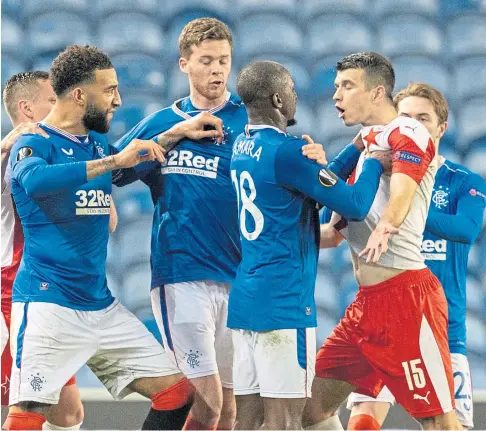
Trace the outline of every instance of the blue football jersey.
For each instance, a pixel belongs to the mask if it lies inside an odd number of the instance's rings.
[[[107,286],[105,271],[112,182],[111,172],[88,181],[86,175],[86,161],[99,159],[110,154],[110,148],[104,135],[93,133],[83,137],[78,137],[41,122],[41,127],[50,135],[49,139],[36,135],[24,135],[19,138],[12,149],[10,160],[12,171],[12,194],[24,233],[24,252],[13,288],[13,302],[48,302],[79,310],[99,310],[109,306],[114,300]]]
[[[237,204],[230,176],[230,163],[234,140],[242,132],[247,121],[246,109],[238,97],[229,93],[226,101],[220,106],[208,111],[223,120],[225,134],[223,144],[216,144],[212,138],[199,141],[184,139],[166,156],[167,160],[162,166],[158,163],[142,163],[136,170],[137,175],[129,178],[123,176],[115,180],[115,185],[124,185],[139,178],[150,187],[155,204],[153,223],[151,250],[152,288],[165,284],[208,279],[221,282],[233,282],[241,255],[237,219]],[[201,112],[192,105],[190,97],[175,102],[172,106],[150,115],[113,145],[120,151],[133,139],[152,139],[172,126]]]
[[[474,240],[480,230],[486,201],[486,184],[482,178],[460,165],[446,160],[439,169],[435,177],[435,181],[426,229],[423,236],[422,251],[426,264],[443,285],[448,303],[449,313],[449,344],[452,353],[466,353],[466,286],[468,259],[471,243],[459,242],[463,240],[458,236],[457,240],[453,241],[455,235],[452,231],[457,229],[464,230],[476,229],[476,234],[472,233]],[[458,221],[448,223],[447,218],[439,220],[432,225],[432,220],[436,214],[453,215],[459,214],[470,215],[477,223],[468,222],[465,226],[457,226]],[[448,240],[443,238],[452,238]]]
[[[302,156],[302,146],[306,144],[304,140],[287,134],[274,127],[249,125],[245,133],[235,141],[231,166],[231,175],[239,203],[239,224],[242,248],[242,260],[230,293],[228,316],[228,327],[258,331],[312,327],[316,327],[316,310],[314,297],[319,243],[319,218],[317,203],[327,205],[353,219],[365,217],[374,199],[382,170],[380,163],[372,159],[366,160],[365,177],[354,186],[348,186],[332,171]]]

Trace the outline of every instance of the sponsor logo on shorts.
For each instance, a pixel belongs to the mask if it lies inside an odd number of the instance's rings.
[[[185,354],[184,358],[189,366],[193,369],[197,367],[199,367],[200,363],[199,359],[202,355],[197,351],[193,352],[193,350],[190,350],[189,353]]]
[[[423,240],[421,248],[422,255],[425,260],[434,260],[445,261],[447,257],[447,241],[444,239],[440,239],[435,241],[433,240]]]
[[[194,155],[192,151],[186,150],[173,150],[168,153],[168,157],[161,170],[162,174],[181,174],[199,176],[209,178],[216,178],[220,157],[209,158],[199,155]]]
[[[331,187],[337,184],[338,180],[338,178],[333,172],[326,168],[324,168],[319,171],[318,175],[318,179],[321,185],[325,187]]]
[[[43,375],[42,377],[41,377],[38,372],[36,375],[31,375],[30,379],[30,383],[33,391],[36,392],[40,392],[42,389],[45,382]]]
[[[307,306],[306,309],[306,315],[308,316],[312,314],[312,312],[311,307]]]
[[[394,161],[401,161],[419,165],[421,163],[422,159],[421,157],[412,153],[403,151],[396,151],[393,156]]]
[[[41,291],[47,291],[49,286],[49,283],[47,282],[41,282],[39,287]]]
[[[421,400],[425,401],[429,406],[430,404],[428,397],[430,393],[430,391],[429,390],[425,396],[421,396],[420,394],[414,394],[413,397],[414,400]]]

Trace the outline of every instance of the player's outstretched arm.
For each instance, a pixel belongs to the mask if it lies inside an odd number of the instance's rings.
[[[33,197],[55,193],[83,184],[91,179],[109,172],[118,168],[128,168],[146,160],[164,160],[161,148],[152,141],[146,141],[136,140],[131,143],[122,151],[118,154],[98,160],[60,164],[48,164],[50,147],[46,142],[45,138],[33,135],[24,135],[19,138],[13,148],[11,157],[12,175],[12,180],[16,181],[26,191],[27,195]]]
[[[447,214],[436,211],[429,211],[427,220],[425,230],[447,240],[469,244],[473,244],[479,235],[481,231],[483,216],[486,205],[486,185],[483,179],[477,175],[468,175],[466,179],[458,191],[459,195],[457,206],[456,214]]]
[[[285,186],[298,190],[348,219],[361,220],[367,215],[374,199],[383,169],[379,160],[371,159],[365,161],[362,172],[357,182],[353,186],[348,185],[327,168],[305,158],[301,153],[303,141],[295,139],[280,146],[277,152],[275,160],[275,170],[277,182]]]

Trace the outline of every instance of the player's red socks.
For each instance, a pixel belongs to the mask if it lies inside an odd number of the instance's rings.
[[[38,413],[22,412],[16,413],[9,413],[4,424],[2,429],[7,430],[42,430],[42,425],[46,420],[44,416]]]
[[[181,430],[186,420],[192,405],[192,395],[194,391],[194,387],[189,382],[186,377],[175,384],[156,394],[151,397],[152,401],[152,407],[142,427],[142,430]]]
[[[190,430],[194,431],[207,430],[214,431],[217,429],[217,425],[213,426],[213,427],[206,425],[203,424],[194,419],[194,418],[190,413],[184,425],[183,430]]]
[[[361,414],[350,417],[348,424],[348,430],[380,430],[381,428],[380,424],[376,421],[374,417],[364,414]]]
[[[76,380],[75,376],[72,376],[66,383],[64,386],[70,386],[76,384]]]

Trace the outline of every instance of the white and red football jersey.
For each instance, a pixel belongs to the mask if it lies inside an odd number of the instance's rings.
[[[409,270],[425,268],[424,260],[421,254],[422,237],[428,212],[437,166],[435,146],[428,131],[421,123],[414,119],[406,117],[398,117],[386,126],[364,127],[361,132],[366,148],[359,159],[355,172],[350,179],[351,184],[359,177],[364,161],[372,151],[392,151],[392,173],[404,173],[416,181],[418,185],[410,210],[400,228],[400,234],[390,235],[388,251],[382,255],[378,263],[383,266],[392,268]],[[370,235],[378,223],[390,198],[390,176],[382,175],[380,185],[371,208],[365,220],[358,222],[349,221],[346,231],[340,231],[347,239],[350,247],[355,253],[359,253],[365,248]]]
[[[1,293],[2,303],[11,301],[13,283],[22,257],[24,240],[22,228],[20,220],[16,212],[11,193],[10,181],[11,177],[10,165],[9,164],[3,173],[2,171],[1,213]]]

